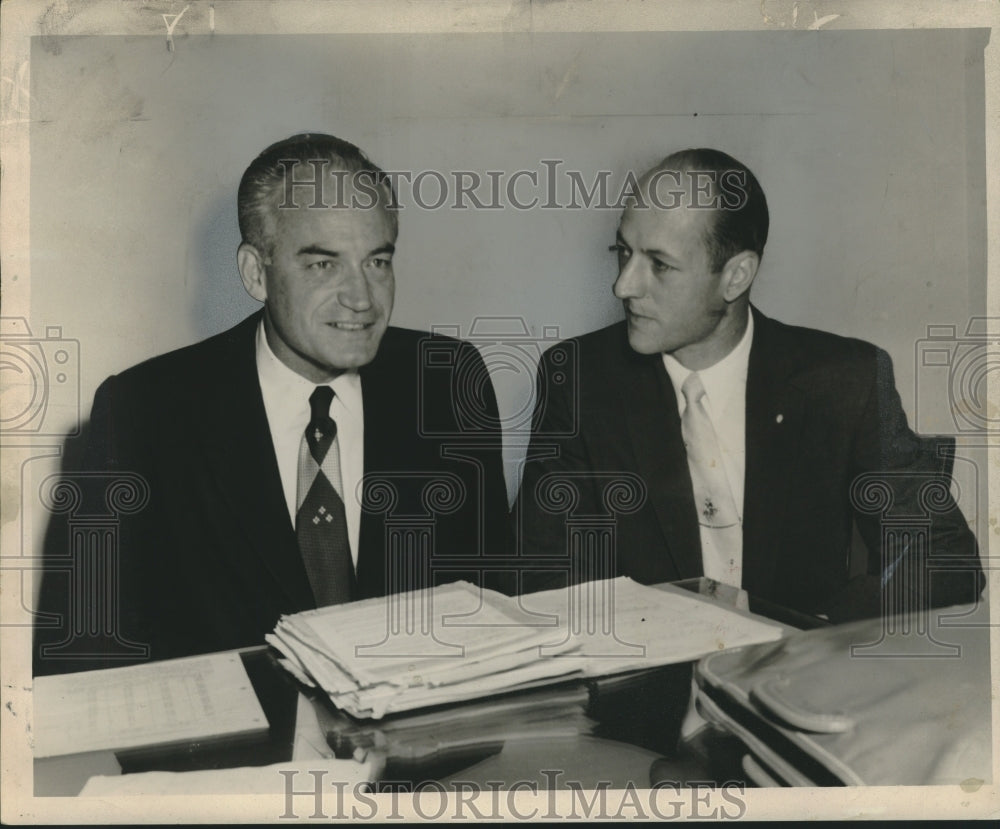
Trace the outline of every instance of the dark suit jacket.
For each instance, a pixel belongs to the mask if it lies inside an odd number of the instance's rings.
[[[899,590],[896,606],[927,597],[919,577],[931,577],[931,601],[938,605],[975,600],[983,586],[975,539],[946,489],[947,479],[927,458],[926,445],[909,430],[894,384],[890,357],[869,343],[772,321],[754,309],[755,328],[746,388],[746,450],[742,586],[752,595],[809,612],[828,612],[840,618],[878,613],[880,578],[885,577],[887,590]],[[614,521],[614,559],[610,569],[644,583],[672,581],[702,575],[699,531],[675,394],[660,355],[639,355],[629,347],[624,322],[554,346],[542,358],[532,443],[514,516],[527,590],[555,586],[566,567],[550,566],[554,557],[565,556],[572,529]],[[919,528],[931,501],[930,555],[944,559],[951,570],[928,569],[917,536],[897,564],[882,568],[882,519],[878,499],[891,490],[891,517],[911,516],[910,527]],[[868,569],[876,578],[849,583],[853,518],[868,548]],[[858,477],[873,472],[885,485]],[[607,488],[614,477],[622,480],[617,490]],[[920,490],[931,485],[931,499]]]
[[[38,659],[37,646],[63,642],[73,625],[102,629],[108,636],[109,654],[123,650],[114,638],[150,645],[153,659],[261,644],[280,616],[315,606],[284,498],[256,370],[255,339],[260,313],[202,343],[150,360],[104,382],[97,392],[78,470],[100,473],[89,486],[87,476],[71,475],[84,497],[76,515],[106,513],[104,498],[109,472],[137,472],[149,485],[149,502],[142,510],[122,517],[118,528],[117,621],[87,620],[70,622],[72,581],[65,569],[70,548],[66,516],[52,520],[45,550],[51,569],[44,577],[36,633],[36,674],[124,664],[117,659]],[[455,373],[488,378],[477,349],[457,340],[389,327],[373,362],[360,370],[364,408],[364,469],[369,503],[362,513],[357,568],[358,599],[421,586],[413,550],[403,553],[400,568],[387,565],[387,532],[410,532],[438,556],[476,556],[498,551],[488,546],[501,535],[508,514],[496,401],[490,384],[470,391],[455,381]],[[437,559],[435,579],[476,578],[475,572],[443,571]],[[84,651],[95,649],[89,636],[75,636]],[[396,502],[390,505],[383,498],[390,489]],[[59,654],[72,655],[73,644]]]

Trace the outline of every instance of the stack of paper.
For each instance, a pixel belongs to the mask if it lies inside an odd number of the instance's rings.
[[[384,714],[486,696],[496,692],[530,687],[579,671],[579,667],[553,660],[539,660],[539,648],[544,645],[556,653],[576,647],[555,626],[531,627],[503,595],[479,589],[464,581],[429,590],[334,606],[282,617],[268,641],[286,657],[285,666],[305,682],[322,687],[336,706],[358,718],[381,718]]]
[[[320,706],[319,723],[327,742],[339,757],[352,756],[360,749],[364,753],[374,750],[396,763],[446,761],[450,756],[513,739],[551,739],[591,734],[597,724],[586,715],[590,694],[582,682],[563,685],[434,708],[430,711],[406,712],[377,721],[358,721]]]
[[[336,706],[355,717],[379,719],[387,714],[484,697],[492,694],[535,687],[582,676],[599,676],[695,659],[718,649],[780,638],[781,628],[696,596],[642,586],[625,577],[513,598],[460,581],[428,590],[324,608],[282,617],[267,641],[283,654],[282,664],[298,678],[325,691]]]

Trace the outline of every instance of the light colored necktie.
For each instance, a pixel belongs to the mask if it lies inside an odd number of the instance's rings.
[[[705,390],[698,372],[692,372],[681,386],[686,405],[682,418],[682,430],[698,516],[704,573],[708,577],[740,588],[742,555],[742,524],[722,461],[721,447],[705,405]]]
[[[296,534],[300,550],[317,606],[321,607],[351,601],[355,591],[355,575],[348,537],[341,479],[336,423],[328,414],[334,393],[329,386],[318,386],[310,397],[311,419],[301,440],[298,460]]]

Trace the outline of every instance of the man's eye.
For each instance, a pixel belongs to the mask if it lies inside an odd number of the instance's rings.
[[[619,243],[609,246],[609,251],[616,253],[620,261],[626,259],[631,255],[631,251],[625,246]]]
[[[307,267],[316,270],[323,270],[332,268],[334,265],[334,261],[328,259],[326,260],[318,260],[309,264]]]
[[[658,259],[652,257],[651,261],[654,272],[659,273],[664,273],[670,270],[673,270],[673,266]]]
[[[391,258],[385,257],[378,257],[372,260],[372,265],[379,269],[386,269],[392,266],[392,262]]]

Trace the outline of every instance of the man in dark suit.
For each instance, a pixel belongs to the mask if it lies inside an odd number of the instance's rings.
[[[393,257],[398,217],[390,180],[355,147],[334,137],[306,133],[269,147],[248,167],[240,184],[238,266],[247,291],[263,303],[262,311],[205,342],[147,361],[105,381],[97,391],[80,460],[66,474],[50,499],[61,514],[51,523],[36,632],[35,673],[62,672],[262,644],[281,614],[417,588],[476,573],[442,567],[442,558],[488,555],[507,517],[499,419],[492,387],[470,391],[455,383],[456,374],[485,375],[477,349],[461,341],[388,326],[394,295]],[[118,506],[116,533],[97,543],[81,529],[81,517],[106,516]]]
[[[613,290],[625,307],[625,321],[553,347],[541,359],[533,438],[515,511],[515,530],[524,562],[523,589],[532,590],[600,575],[627,575],[645,584],[707,575],[781,605],[841,619],[976,600],[984,586],[975,539],[949,492],[944,465],[906,425],[888,355],[869,343],[773,321],[751,306],[748,295],[760,262],[768,232],[767,202],[757,180],[743,164],[716,150],[689,150],[671,155],[645,175],[621,219],[616,245],[620,270]],[[867,573],[858,574],[850,561],[854,521],[868,549]]]

